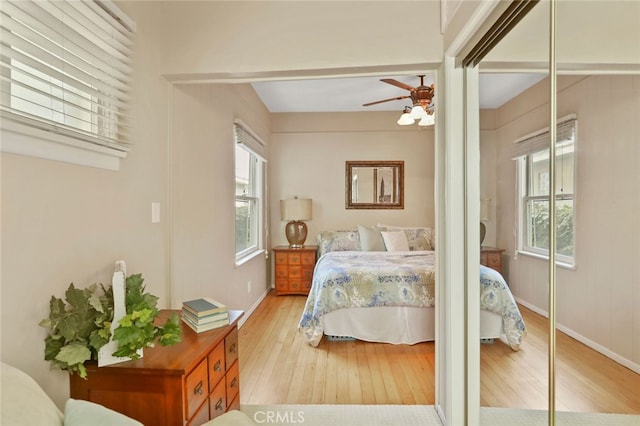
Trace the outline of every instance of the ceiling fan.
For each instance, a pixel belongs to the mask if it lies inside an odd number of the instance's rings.
[[[398,121],[399,125],[408,125],[413,124],[417,119],[419,126],[428,126],[434,124],[434,105],[432,101],[435,87],[433,83],[429,86],[424,86],[424,75],[418,75],[421,84],[417,87],[413,87],[394,79],[381,79],[381,81],[401,88],[410,91],[408,95],[381,100],[363,104],[364,107],[390,101],[406,99],[411,98],[413,107],[405,107],[403,113]]]
[[[424,75],[417,75],[420,79],[420,85],[417,87],[413,87],[394,79],[381,79],[381,81],[401,88],[410,91],[409,95],[402,96],[381,100],[363,104],[365,107],[385,102],[404,99],[411,98],[413,106],[420,105],[424,108],[427,113],[432,113],[433,111],[432,99],[434,95],[434,85],[426,86],[424,84]]]

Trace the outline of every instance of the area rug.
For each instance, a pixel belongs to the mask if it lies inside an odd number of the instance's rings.
[[[256,424],[265,425],[328,426],[442,426],[434,406],[428,405],[241,405],[241,411],[248,415]],[[547,411],[537,410],[481,407],[480,412],[480,425],[495,426],[543,426],[548,425]],[[567,412],[556,412],[556,426],[640,426],[640,415]]]

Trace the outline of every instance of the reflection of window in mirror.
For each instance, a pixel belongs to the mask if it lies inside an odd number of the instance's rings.
[[[357,203],[358,201],[358,177],[357,173],[353,175],[352,182],[352,202]]]
[[[345,181],[346,187],[346,208],[351,209],[404,209],[403,187],[404,161],[347,161]]]

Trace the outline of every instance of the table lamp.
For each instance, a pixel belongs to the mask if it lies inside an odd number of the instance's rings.
[[[480,242],[482,246],[486,233],[486,227],[484,221],[490,221],[490,213],[489,209],[490,199],[486,198],[481,199],[480,208]]]
[[[285,232],[290,248],[303,248],[307,235],[307,226],[303,221],[312,219],[312,199],[300,199],[295,197],[292,199],[280,200],[281,220],[289,220],[285,227]]]

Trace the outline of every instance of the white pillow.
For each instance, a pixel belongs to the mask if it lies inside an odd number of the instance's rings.
[[[0,403],[0,425],[37,426],[50,425],[63,426],[63,414],[33,378],[23,371],[3,362],[0,369],[0,380],[2,388]]]
[[[231,410],[201,425],[204,426],[254,426],[256,423],[252,421],[250,417],[243,413],[239,411],[235,410]]]
[[[409,251],[409,247],[408,242],[406,235],[403,231],[381,231],[381,234],[384,241],[385,245],[387,251]]]
[[[97,426],[111,426],[115,425],[122,426],[143,426],[143,424],[127,416],[98,404],[83,400],[70,399],[66,400],[64,416],[64,426],[84,426],[88,425]]]
[[[384,242],[382,238],[381,231],[386,229],[375,227],[370,227],[362,225],[358,225],[358,229],[360,240],[361,251],[385,251],[385,246]]]

